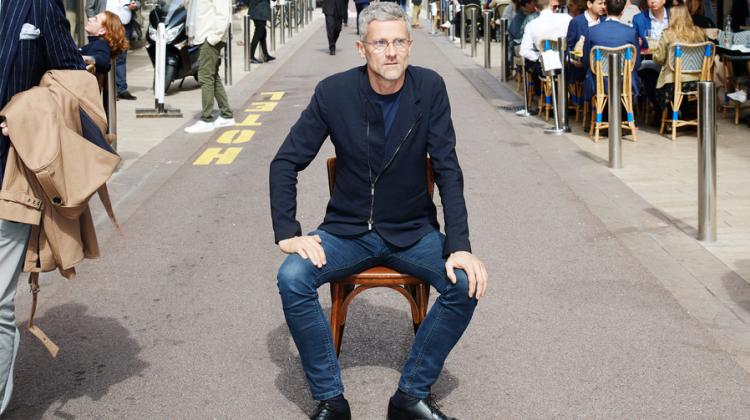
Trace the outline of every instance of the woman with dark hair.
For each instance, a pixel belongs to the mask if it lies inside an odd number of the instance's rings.
[[[266,22],[271,19],[271,13],[270,0],[249,0],[248,7],[248,14],[252,19],[255,28],[251,42],[250,59],[251,63],[258,64],[271,61],[276,58],[272,56],[268,53],[266,39],[267,35],[266,26]],[[262,61],[255,58],[255,52],[259,43],[261,47],[263,55]]]
[[[80,49],[82,55],[94,57],[95,63],[96,73],[101,74],[105,74],[110,70],[111,60],[115,58],[122,52],[128,50],[128,42],[125,36],[125,30],[117,14],[108,11],[105,11],[89,18],[86,23],[84,29],[88,36],[89,43]]]

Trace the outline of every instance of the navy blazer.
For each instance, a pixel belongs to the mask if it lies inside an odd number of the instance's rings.
[[[590,55],[591,49],[595,46],[610,47],[618,47],[627,44],[633,44],[636,48],[636,62],[632,74],[633,94],[638,95],[638,80],[637,71],[640,61],[640,57],[637,34],[635,29],[618,21],[610,19],[591,28],[588,36],[584,43],[583,58],[584,69],[587,68],[584,84],[584,97],[589,100],[595,93],[595,80],[591,71],[590,64]]]
[[[455,134],[451,119],[448,95],[442,78],[433,70],[412,66],[407,68],[399,100],[399,111],[392,127],[383,162],[383,169],[372,168],[371,146],[377,143],[384,144],[384,121],[380,107],[370,101],[367,92],[371,90],[365,65],[326,78],[317,85],[310,103],[293,126],[270,166],[271,215],[276,242],[302,234],[300,224],[296,219],[296,192],[297,174],[312,162],[326,138],[330,136],[337,157],[335,186],[320,229],[340,236],[353,236],[367,232],[371,225],[388,243],[401,247],[411,246],[426,234],[439,228],[435,206],[427,190],[425,157],[429,153],[444,212],[445,232],[444,256],[456,251],[471,251],[465,203],[463,193],[463,178],[455,150]]]
[[[69,25],[59,0],[3,0],[0,16],[0,110],[4,107],[15,94],[29,89],[37,85],[46,71],[52,69],[85,69],[82,57],[70,35]],[[0,186],[4,174],[10,140],[0,134]],[[25,22],[38,28],[41,34],[35,39],[19,40],[21,29]]]
[[[650,11],[646,10],[634,16],[633,21],[633,27],[636,31],[640,42],[641,48],[646,49],[650,48],[649,47],[647,42],[646,31],[651,29],[651,21],[649,16],[649,12]],[[668,19],[669,13],[669,9],[665,8],[664,14]]]
[[[589,25],[584,12],[575,17],[570,21],[566,38],[567,40],[567,50],[571,52],[582,35],[588,40],[589,32]],[[580,69],[571,66],[568,71],[568,80],[572,82],[577,81],[583,81],[585,73],[585,68]],[[606,19],[602,16],[600,18],[600,23]]]

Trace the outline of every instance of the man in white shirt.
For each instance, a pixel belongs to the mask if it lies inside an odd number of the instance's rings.
[[[572,18],[566,13],[554,13],[553,10],[559,8],[559,0],[535,0],[535,6],[540,12],[539,17],[528,23],[525,29],[520,48],[520,54],[528,60],[534,62],[539,60],[540,54],[538,47],[540,42],[545,39],[557,39],[566,37],[569,24]]]

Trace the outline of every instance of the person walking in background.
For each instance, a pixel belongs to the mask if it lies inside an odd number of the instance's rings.
[[[0,27],[7,36],[0,38],[0,109],[4,108],[14,95],[37,86],[45,72],[54,69],[85,70],[83,60],[70,34],[70,27],[59,0],[0,0]],[[30,225],[6,220],[0,220],[0,415],[7,407],[13,390],[13,368],[20,341],[20,337],[16,323],[14,302],[20,273],[22,268],[30,232]],[[9,135],[13,130],[3,121],[0,125],[0,184],[2,184],[10,146]]]
[[[133,19],[133,13],[140,8],[140,0],[87,0],[85,9],[88,20],[104,11],[109,11],[117,15],[125,29],[125,37],[129,40],[132,35],[135,22]],[[137,98],[129,92],[127,81],[127,51],[124,51],[118,55],[115,64],[115,77],[117,89],[117,98],[127,100],[135,100]]]
[[[185,128],[186,133],[203,133],[212,131],[216,128],[230,126],[235,124],[233,113],[230,108],[227,95],[220,78],[219,71],[221,52],[226,45],[229,26],[232,16],[232,5],[231,0],[201,0],[190,2],[188,12],[187,25],[188,36],[193,45],[200,45],[198,78],[202,94],[202,116],[195,124]],[[220,114],[214,121],[213,110],[214,98],[219,106]]]
[[[346,12],[346,6],[347,0],[323,0],[322,6],[322,10],[325,16],[326,22],[326,30],[329,47],[329,55],[335,55],[336,51],[336,43],[340,35],[342,24],[342,10]]]
[[[269,54],[266,41],[267,35],[266,26],[266,22],[271,19],[271,9],[269,0],[249,0],[248,7],[248,14],[253,21],[255,29],[253,35],[251,43],[250,59],[251,63],[258,64],[276,59]],[[262,60],[255,59],[255,55],[256,47],[260,44],[263,55]]]
[[[356,29],[356,34],[359,35],[360,33],[359,18],[361,11],[365,8],[370,5],[370,0],[354,0],[357,16],[356,21],[357,19],[356,25],[357,31]]]
[[[412,18],[412,28],[421,28],[421,23],[420,25],[419,17],[421,9],[422,0],[412,0],[413,7]]]

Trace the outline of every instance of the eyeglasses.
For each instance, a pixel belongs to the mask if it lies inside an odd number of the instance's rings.
[[[362,41],[363,44],[370,45],[375,52],[384,52],[389,45],[393,45],[396,50],[403,51],[407,49],[411,44],[413,40],[407,39],[399,38],[389,42],[389,41],[382,39],[370,42],[366,41]]]

